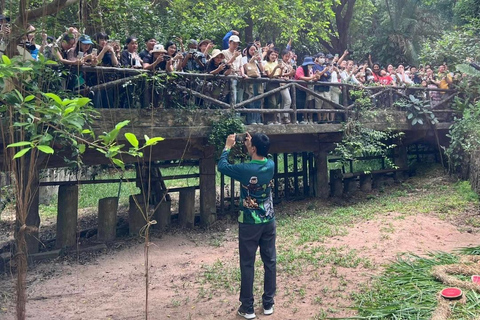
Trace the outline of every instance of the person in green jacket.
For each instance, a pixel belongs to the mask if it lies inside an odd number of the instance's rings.
[[[240,182],[241,186],[239,218],[239,245],[241,280],[240,300],[241,305],[237,313],[246,319],[255,319],[253,290],[255,257],[258,246],[260,249],[260,253],[264,266],[265,273],[264,280],[264,293],[262,297],[264,315],[273,315],[274,299],[276,288],[276,227],[272,196],[272,190],[274,171],[274,162],[267,158],[270,142],[269,138],[265,134],[257,133],[252,136],[246,132],[245,146],[251,158],[251,162],[238,164],[230,164],[227,159],[231,148],[235,145],[236,134],[229,135],[226,140],[225,147],[218,163],[218,171]]]

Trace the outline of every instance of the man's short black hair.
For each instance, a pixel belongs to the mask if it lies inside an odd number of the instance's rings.
[[[252,139],[251,140],[252,146],[255,146],[257,151],[257,155],[265,157],[267,157],[270,145],[270,141],[268,136],[262,133],[256,133],[252,135]]]

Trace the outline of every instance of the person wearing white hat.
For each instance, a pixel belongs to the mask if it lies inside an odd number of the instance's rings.
[[[230,75],[232,71],[230,66],[225,62],[225,56],[222,51],[218,49],[214,49],[211,54],[211,58],[207,64],[207,66],[206,71],[211,74],[224,75]]]
[[[222,51],[225,57],[227,64],[231,66],[232,70],[231,74],[234,75],[241,76],[240,70],[241,64],[241,60],[242,56],[241,52],[238,48],[241,41],[238,35],[232,35],[229,39],[229,45],[228,49]],[[236,103],[243,101],[243,96],[244,90],[242,86],[238,86],[238,82],[236,79],[232,79],[232,92],[231,99],[233,99],[233,102]]]
[[[161,62],[165,62],[164,57],[167,52],[167,50],[165,50],[164,46],[160,44],[155,44],[153,48],[150,52],[150,56],[146,56],[143,61],[144,65],[143,66],[144,69],[151,70],[165,70],[166,66],[166,63]]]

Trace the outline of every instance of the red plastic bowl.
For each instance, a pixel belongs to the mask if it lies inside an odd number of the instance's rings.
[[[471,279],[473,280],[471,281],[480,285],[480,275],[472,275]]]
[[[461,297],[462,295],[463,294],[461,289],[452,287],[450,288],[446,288],[441,291],[442,298],[443,297],[447,299],[453,299]]]

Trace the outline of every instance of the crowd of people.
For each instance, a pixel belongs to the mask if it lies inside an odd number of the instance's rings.
[[[296,109],[331,109],[332,105],[327,102],[339,103],[341,94],[340,86],[334,84],[348,83],[358,86],[420,86],[428,88],[448,89],[453,81],[453,74],[449,72],[446,64],[441,65],[435,70],[431,65],[411,66],[402,65],[382,67],[380,63],[372,62],[372,56],[362,63],[357,63],[349,58],[349,53],[346,49],[342,54],[320,53],[304,57],[300,63],[289,41],[285,49],[278,49],[272,41],[263,46],[259,38],[243,47],[238,32],[232,29],[225,35],[219,49],[210,38],[199,41],[192,39],[184,44],[181,38],[161,44],[154,38],[144,38],[144,49],[139,52],[139,39],[133,36],[128,37],[122,47],[119,41],[110,40],[108,35],[102,32],[91,36],[79,33],[77,29],[71,27],[56,40],[42,33],[42,45],[35,45],[35,27],[29,26],[26,39],[34,59],[41,53],[47,57],[68,66],[78,66],[82,65],[133,68],[155,71],[204,73],[216,75],[235,75],[230,84],[214,86],[209,94],[218,100],[240,102],[281,86],[279,82],[256,83],[237,81],[242,78],[252,78],[267,77],[272,79],[295,80],[303,80],[311,83],[304,85],[318,94],[322,99],[301,90],[296,91]],[[289,88],[271,95],[263,101],[255,101],[245,107],[254,109],[267,108],[289,110],[293,101]],[[279,115],[252,113],[246,115],[246,124],[268,124],[291,123],[290,113],[286,112]],[[335,113],[322,113],[319,117],[299,114],[298,120],[302,123],[312,122],[329,122],[335,120]],[[85,81],[79,72],[71,89],[85,85]],[[441,93],[432,91],[430,97],[433,102],[440,100]]]

